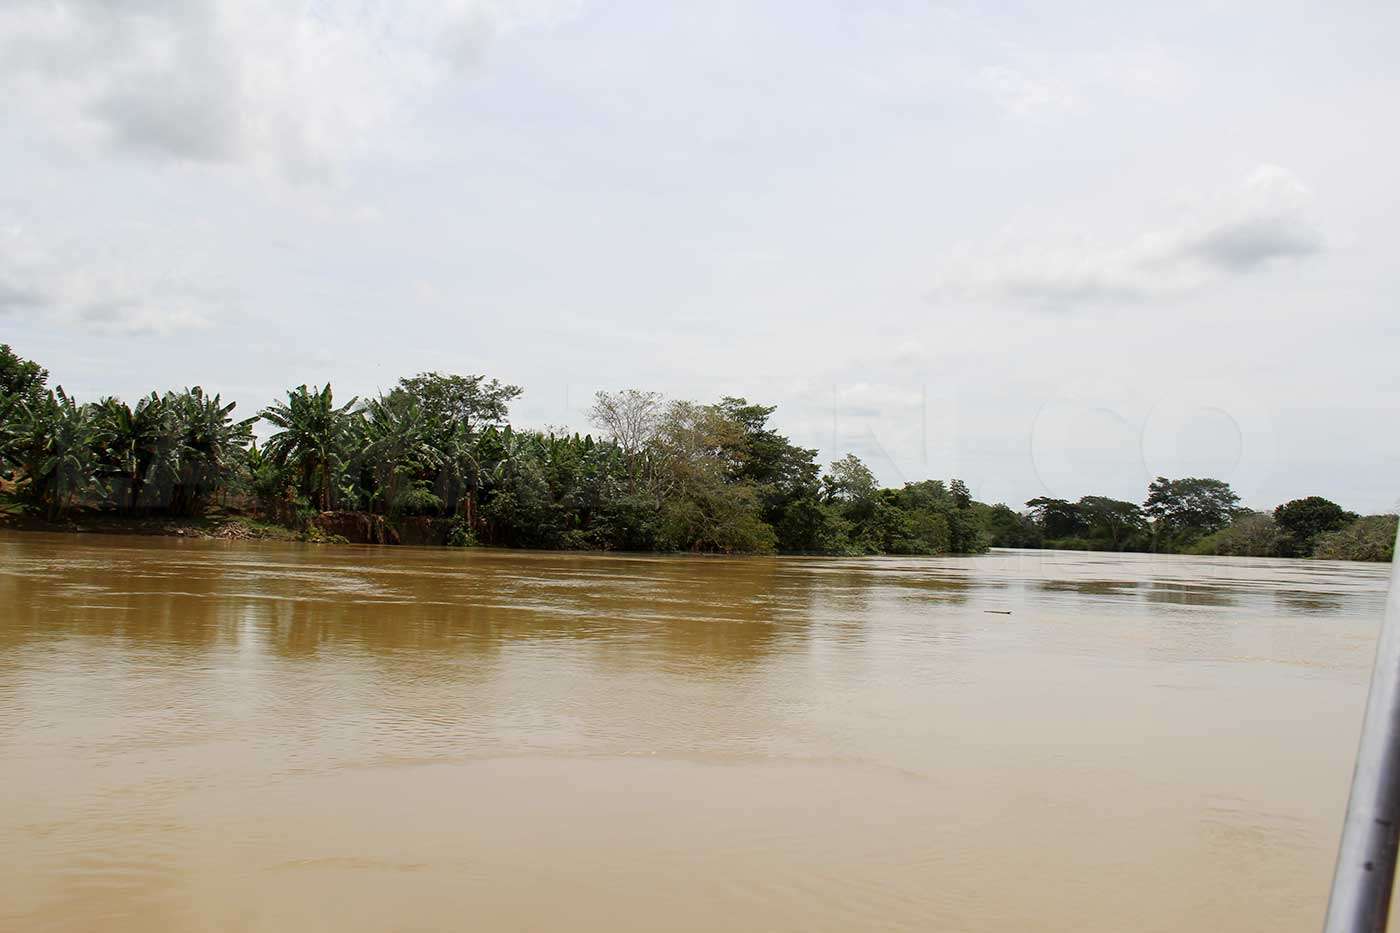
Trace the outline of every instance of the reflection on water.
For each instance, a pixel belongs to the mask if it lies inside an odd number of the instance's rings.
[[[1274,595],[1280,607],[1286,612],[1309,613],[1337,613],[1343,610],[1345,603],[1343,596],[1335,593],[1319,592],[1306,592],[1279,590]]]
[[[1319,926],[1387,568],[1339,563],[1004,551],[973,559],[714,559],[365,548],[28,535],[0,535],[0,720],[0,930],[142,930],[621,929],[1310,930]]]

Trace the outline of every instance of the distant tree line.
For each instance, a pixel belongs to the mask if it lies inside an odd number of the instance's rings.
[[[1023,513],[1000,504],[981,513],[992,546],[1247,556],[1310,557],[1371,561],[1392,560],[1397,521],[1395,515],[1360,516],[1321,496],[1310,496],[1285,503],[1268,513],[1240,507],[1238,495],[1223,481],[1207,478],[1168,479],[1160,476],[1150,484],[1144,504],[1098,496],[1086,496],[1076,501],[1042,497],[1029,500]]]
[[[1097,496],[1030,499],[1024,511],[975,501],[963,481],[926,480],[883,489],[861,459],[849,454],[821,470],[814,450],[794,445],[768,423],[775,409],[732,396],[706,405],[636,390],[597,393],[588,415],[599,435],[514,429],[508,408],[523,390],[480,375],[418,374],[369,399],[335,400],[331,387],[298,386],[250,418],[234,417],[235,405],[198,387],[143,396],[133,404],[111,397],[84,404],[48,382],[48,372],[4,346],[0,352],[0,503],[56,520],[77,508],[120,514],[200,515],[214,505],[248,509],[288,527],[304,526],[324,511],[352,511],[396,520],[422,516],[449,523],[449,542],[528,548],[856,555],[978,553],[990,546],[1390,560],[1395,536],[1395,516],[1358,516],[1317,495],[1292,501],[1267,514],[1243,509],[1227,483],[1208,478],[1155,479],[1143,504]],[[272,431],[261,447],[255,440],[254,425],[261,420]]]
[[[112,397],[81,404],[60,387],[48,388],[46,371],[5,347],[0,352],[0,461],[6,497],[17,506],[55,520],[76,508],[116,513],[197,515],[215,505],[247,503],[265,517],[294,527],[325,511],[354,511],[399,519],[419,516],[449,521],[451,543],[534,548],[684,551],[729,553],[902,554],[972,553],[987,549],[988,538],[966,484],[928,480],[884,490],[858,458],[848,455],[823,475],[813,450],[796,446],[768,424],[774,409],[734,397],[707,405],[634,390],[598,394],[589,414],[600,435],[516,429],[508,422],[509,406],[522,389],[483,377],[420,373],[369,399],[335,400],[331,386],[295,388],[251,418],[237,419],[234,404],[196,388],[144,396],[132,404]],[[263,446],[254,441],[254,425],[261,420],[272,430]]]

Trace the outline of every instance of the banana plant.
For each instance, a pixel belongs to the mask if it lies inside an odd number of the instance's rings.
[[[357,398],[339,407],[334,404],[331,384],[327,383],[322,389],[309,389],[305,384],[289,391],[285,402],[277,402],[262,411],[259,416],[279,429],[267,442],[266,450],[278,466],[292,465],[300,475],[303,492],[316,496],[321,509],[328,510],[332,507],[332,491],[337,473],[345,465],[353,424],[359,416],[354,410]]]
[[[369,401],[364,410],[365,447],[363,451],[376,477],[379,493],[387,507],[392,509],[409,492],[418,489],[436,475],[447,457],[433,439],[433,424],[422,406],[412,397],[402,393],[392,393]]]
[[[175,423],[174,449],[175,485],[170,507],[177,512],[188,513],[200,510],[212,494],[221,488],[244,457],[252,436],[253,419],[235,421],[231,415],[237,403],[223,403],[220,395],[207,396],[201,387],[196,386],[181,393],[168,393],[164,403],[172,409]]]
[[[61,387],[33,399],[21,402],[18,428],[13,443],[19,452],[21,467],[28,479],[30,496],[45,509],[50,519],[56,519],[83,493],[98,486],[96,472],[98,461],[97,451],[100,435],[91,407],[80,404]]]
[[[174,413],[160,396],[153,392],[138,401],[134,408],[115,398],[107,398],[97,404],[96,411],[102,457],[109,471],[124,481],[126,489],[126,508],[131,511],[138,506],[144,489],[150,478],[164,466],[168,469],[168,461],[174,454]]]

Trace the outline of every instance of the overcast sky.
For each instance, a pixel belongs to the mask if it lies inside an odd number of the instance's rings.
[[[487,374],[525,386],[516,421],[587,429],[583,408],[597,388],[643,387],[707,401],[729,393],[779,406],[777,425],[827,460],[854,450],[888,483],[959,475],[986,501],[1102,493],[1140,501],[1151,476],[1218,475],[1258,508],[1316,492],[1360,511],[1392,510],[1400,499],[1400,175],[1397,171],[1400,7],[1392,3],[1222,3],[642,2],[638,0],[4,0],[0,15],[0,336],[85,400],[202,383],[252,412],[291,385],[332,381],[338,398],[370,392],[423,369]]]

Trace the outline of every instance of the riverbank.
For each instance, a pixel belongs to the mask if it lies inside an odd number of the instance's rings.
[[[28,515],[0,514],[0,528],[19,531],[109,534],[240,540],[326,541],[328,537],[320,533],[310,533],[263,521],[250,516],[228,513],[213,513],[198,517],[178,517],[154,515],[133,516],[98,512],[75,512],[55,521]]]
[[[420,516],[393,518],[367,512],[340,510],[312,514],[300,528],[281,524],[249,511],[214,508],[199,516],[183,517],[151,513],[134,514],[102,509],[76,509],[55,521],[24,512],[13,502],[0,497],[0,529],[21,531],[154,536],[199,539],[288,541],[314,543],[434,546],[466,546],[474,542],[470,538],[462,539],[459,523],[449,519]],[[1326,546],[1314,558],[1382,563],[1391,561],[1396,521],[1392,515],[1362,518],[1348,533],[1329,536]],[[1083,539],[1052,540],[1030,550],[1075,551],[1089,553],[1150,554],[1155,552],[1129,547],[1114,549]],[[1189,552],[1197,556],[1236,556],[1271,558],[1277,554],[1222,551],[1200,546]],[[532,548],[528,550],[595,550],[587,548]]]
[[[284,525],[252,513],[234,510],[212,509],[200,516],[183,517],[152,513],[133,514],[108,510],[80,509],[68,512],[56,521],[15,510],[0,509],[0,528],[24,531],[139,535],[212,539],[294,541],[317,543],[447,546],[454,524],[448,520],[414,516],[394,520],[372,513],[352,511],[327,511],[312,515],[299,527]]]

